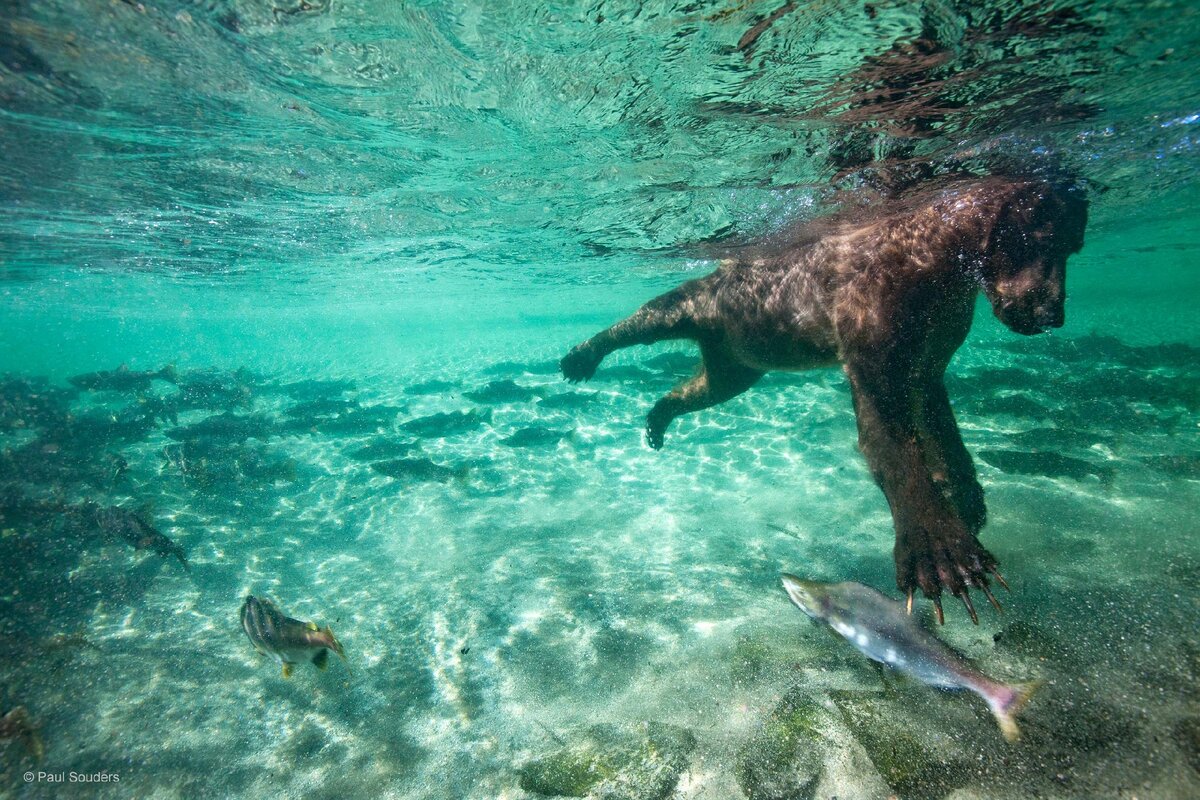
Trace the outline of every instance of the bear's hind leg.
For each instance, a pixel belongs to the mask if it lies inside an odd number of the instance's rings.
[[[647,442],[655,450],[661,449],[664,443],[665,430],[673,419],[680,415],[708,408],[737,396],[755,384],[766,373],[741,364],[716,347],[701,342],[703,365],[699,374],[660,399],[647,416],[646,429]]]
[[[632,315],[573,348],[560,362],[560,368],[565,378],[572,383],[588,380],[592,377],[603,358],[615,350],[634,345],[646,345],[669,339],[698,339],[702,331],[697,321],[697,304],[708,295],[701,281],[690,281],[648,302]]]

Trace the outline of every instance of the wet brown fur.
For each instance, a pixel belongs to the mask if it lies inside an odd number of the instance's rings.
[[[891,508],[896,529],[895,562],[899,589],[938,597],[944,589],[966,598],[968,587],[986,588],[995,560],[975,537],[987,518],[983,493],[957,427],[943,382],[944,370],[970,329],[977,291],[983,290],[999,319],[1016,332],[1028,335],[1062,325],[1066,259],[1082,247],[1087,208],[1084,197],[1041,181],[994,177],[967,179],[869,209],[835,214],[797,233],[786,245],[724,262],[718,270],[650,301],[634,314],[574,348],[560,363],[564,376],[573,382],[590,378],[603,358],[618,348],[670,339],[692,339],[699,344],[704,363],[698,375],[658,401],[647,417],[649,445],[660,449],[667,426],[675,417],[719,404],[747,390],[769,369],[798,370],[841,363],[851,385],[862,451]]]

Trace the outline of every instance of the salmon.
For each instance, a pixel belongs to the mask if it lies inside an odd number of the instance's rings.
[[[900,603],[867,586],[855,582],[827,583],[802,580],[792,574],[783,574],[781,580],[790,600],[811,618],[827,625],[868,658],[906,674],[927,685],[943,689],[972,691],[985,700],[1007,741],[1015,741],[1020,737],[1015,717],[1040,685],[1039,681],[1027,683],[1007,684],[994,680],[978,670],[965,658],[920,625]]]

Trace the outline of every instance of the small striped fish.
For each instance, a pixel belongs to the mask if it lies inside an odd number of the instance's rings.
[[[320,669],[327,668],[329,650],[334,652],[345,660],[343,648],[328,625],[321,630],[315,622],[306,622],[285,616],[271,601],[248,595],[241,609],[240,616],[243,629],[258,652],[271,657],[281,663],[284,677],[290,677],[294,664],[310,661]]]

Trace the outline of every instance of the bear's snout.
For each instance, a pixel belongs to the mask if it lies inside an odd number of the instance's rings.
[[[1048,329],[1062,327],[1065,321],[1065,308],[1061,298],[1048,298],[1043,297],[1031,298],[1005,298],[995,306],[996,316],[1008,327],[1015,332],[1024,335],[1033,335],[1041,333]]]

